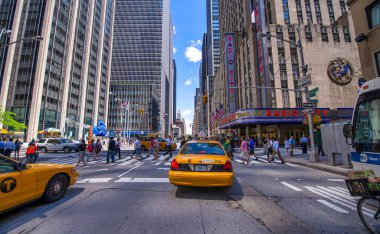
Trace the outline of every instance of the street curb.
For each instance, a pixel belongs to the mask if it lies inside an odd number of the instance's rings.
[[[335,174],[343,176],[347,176],[347,173],[349,172],[344,171],[345,169],[340,170],[336,170],[339,168],[330,168],[323,165],[309,162],[302,163],[304,162],[300,162],[297,160],[292,160],[288,158],[287,159],[286,161],[291,163],[311,168],[318,170],[319,170]]]

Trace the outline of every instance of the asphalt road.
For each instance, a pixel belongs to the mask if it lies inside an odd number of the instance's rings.
[[[149,157],[141,161],[130,159],[130,152],[123,152],[123,157],[114,164],[106,164],[103,160],[79,167],[80,177],[76,185],[68,189],[66,196],[56,203],[48,204],[38,202],[18,208],[0,216],[0,233],[167,233],[367,233],[356,212],[356,199],[349,196],[342,177],[322,171],[291,164],[267,163],[264,156],[250,166],[242,165],[238,159],[234,162],[235,182],[232,188],[197,188],[177,187],[168,183],[168,172],[171,159],[162,157],[156,162]],[[76,154],[67,155],[60,153],[41,155],[41,163],[48,162],[71,164],[76,163]]]

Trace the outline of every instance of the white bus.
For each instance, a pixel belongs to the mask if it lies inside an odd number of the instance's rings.
[[[360,88],[351,124],[346,124],[344,127],[344,134],[346,138],[352,138],[352,145],[351,160],[353,164],[354,170],[364,170],[371,169],[375,172],[376,176],[380,176],[380,77],[366,82]]]

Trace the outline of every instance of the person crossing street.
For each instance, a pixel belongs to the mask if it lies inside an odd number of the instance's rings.
[[[269,160],[267,161],[270,163],[274,161],[274,156],[277,154],[279,158],[280,159],[282,164],[285,164],[285,162],[281,155],[279,147],[279,143],[277,139],[276,138],[272,139],[274,140],[273,145],[273,152]]]
[[[114,137],[110,137],[108,145],[108,149],[106,163],[110,163],[109,162],[111,156],[112,163],[115,163],[115,154],[116,144],[114,139],[112,138]]]
[[[172,157],[172,146],[171,148],[172,142],[172,138],[170,135],[167,140],[167,150],[164,154],[165,157],[169,152],[170,157]]]

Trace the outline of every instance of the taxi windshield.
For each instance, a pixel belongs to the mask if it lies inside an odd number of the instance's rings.
[[[180,152],[180,154],[202,154],[221,155],[225,155],[225,153],[221,146],[219,144],[215,143],[200,143],[194,142],[196,143],[188,143],[184,145]]]

